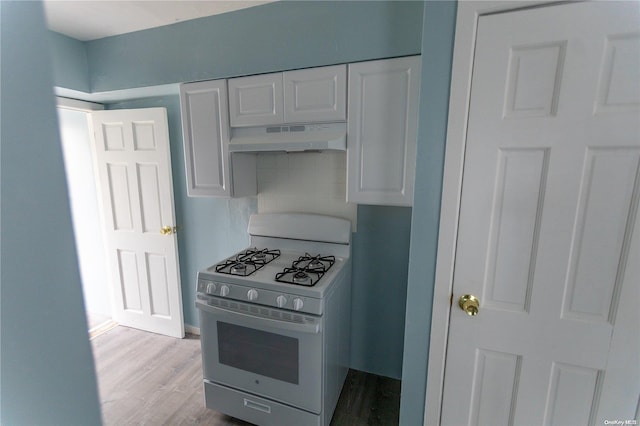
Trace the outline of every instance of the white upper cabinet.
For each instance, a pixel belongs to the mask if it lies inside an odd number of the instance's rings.
[[[284,119],[283,104],[283,85],[282,72],[281,73],[267,74],[235,78],[228,80],[230,96],[229,101],[230,122],[232,127],[257,126],[282,123]]]
[[[229,132],[226,82],[222,80],[183,84],[180,88],[181,110],[183,125],[183,138],[185,153],[185,162],[187,177],[187,191],[189,196],[230,196],[229,171],[227,159],[228,155]]]
[[[349,64],[349,85],[347,167],[347,201],[362,204],[409,206],[413,205],[413,196],[417,140],[418,107],[420,90],[420,56],[392,59]]]
[[[227,99],[227,87],[226,80],[218,80],[183,84],[180,87],[180,94],[184,149],[187,180],[187,192],[189,196],[237,196],[256,195],[255,167],[255,156],[251,154],[237,154],[232,157],[229,151],[230,134]]]
[[[291,123],[346,121],[346,65],[334,66],[283,72],[284,92],[284,122]]]
[[[346,121],[346,65],[332,66],[307,69],[229,79],[229,110],[231,127],[242,127],[272,125],[291,123],[307,123],[341,121]]]
[[[343,122],[347,120],[347,201],[360,204],[411,206],[413,202],[417,137],[417,125],[420,84],[420,56],[356,63],[347,65],[331,66],[220,80],[181,84],[180,92],[188,195],[237,197],[256,195],[256,153],[228,152],[232,128],[303,123]]]

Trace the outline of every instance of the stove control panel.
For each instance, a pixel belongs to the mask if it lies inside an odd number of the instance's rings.
[[[294,311],[319,315],[322,314],[322,301],[318,299],[278,292],[236,284],[224,283],[216,282],[205,276],[198,279],[197,289],[198,299],[206,299],[213,297],[238,300],[239,301],[247,301],[257,304],[279,308]]]

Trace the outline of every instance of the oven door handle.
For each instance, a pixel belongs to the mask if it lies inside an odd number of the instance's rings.
[[[252,324],[256,326],[265,327],[265,326],[272,327],[276,329],[308,334],[318,334],[321,330],[320,324],[316,323],[312,324],[300,323],[296,323],[269,318],[264,317],[260,317],[245,313],[210,305],[200,300],[196,300],[196,308],[200,309],[207,312],[229,318],[234,317],[238,318],[239,317],[246,323]]]

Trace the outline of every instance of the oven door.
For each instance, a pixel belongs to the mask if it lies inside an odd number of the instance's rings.
[[[224,301],[213,298],[206,300],[197,300],[196,305],[199,310],[204,379],[278,401],[318,414],[321,410],[322,372],[322,329],[321,318],[236,302]]]

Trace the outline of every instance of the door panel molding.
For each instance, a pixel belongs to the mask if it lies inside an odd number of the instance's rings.
[[[184,327],[177,241],[175,234],[163,235],[160,230],[166,226],[175,226],[175,215],[167,115],[164,108],[99,111],[91,114],[90,126],[93,130],[94,159],[98,185],[99,203],[102,213],[108,269],[111,280],[114,301],[113,310],[114,320],[123,325],[179,338],[184,337]]]
[[[475,2],[460,2],[458,6],[451,82],[443,183],[435,281],[433,299],[424,416],[424,425],[440,425],[442,394],[444,382],[444,374],[453,282],[453,277],[462,185],[462,177],[467,136],[466,135],[471,89],[471,81],[476,41],[476,30],[480,16],[563,3],[558,1],[479,1]]]

